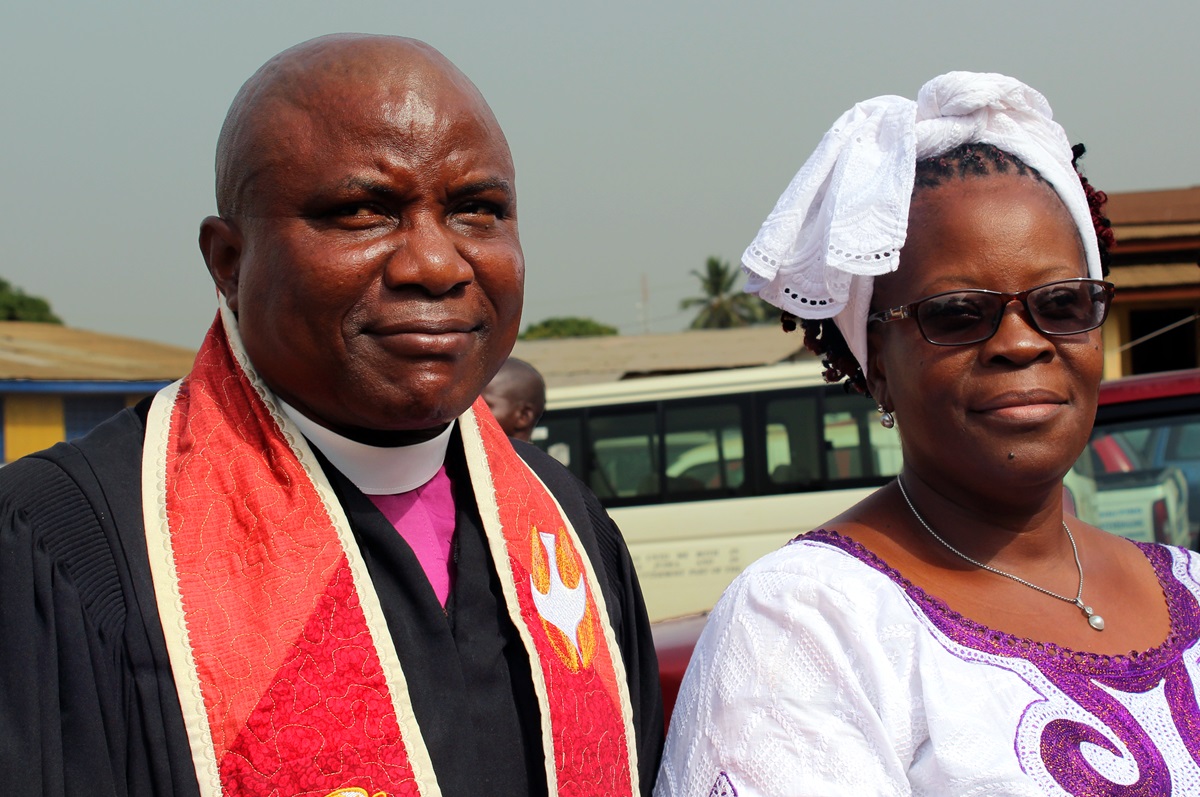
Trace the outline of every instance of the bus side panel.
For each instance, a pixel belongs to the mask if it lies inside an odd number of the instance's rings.
[[[679,616],[709,611],[733,578],[752,562],[839,513],[870,494],[875,487],[757,497],[618,508],[609,510],[622,532],[631,553],[652,622]]]

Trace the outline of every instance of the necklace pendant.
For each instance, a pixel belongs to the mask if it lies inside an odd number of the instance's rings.
[[[1087,619],[1089,625],[1096,631],[1103,631],[1105,627],[1105,623],[1103,617],[1094,613],[1092,607],[1085,605],[1079,604],[1081,610]]]

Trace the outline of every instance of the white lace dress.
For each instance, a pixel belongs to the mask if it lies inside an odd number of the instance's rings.
[[[1172,547],[1142,545],[1164,588],[1173,628],[1165,645],[1140,654],[1117,657],[1084,654],[999,633],[964,618],[908,582],[860,545],[831,531],[812,532],[752,565],[729,588],[709,618],[681,687],[655,792],[657,797],[750,797],[757,795],[1200,795],[1200,644],[1200,556]]]

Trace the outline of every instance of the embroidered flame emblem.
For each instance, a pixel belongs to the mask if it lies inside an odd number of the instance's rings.
[[[591,665],[595,653],[596,643],[594,624],[595,609],[587,594],[579,563],[565,535],[539,532],[533,527],[532,542],[533,548],[531,582],[533,600],[555,653],[570,670],[577,671]]]

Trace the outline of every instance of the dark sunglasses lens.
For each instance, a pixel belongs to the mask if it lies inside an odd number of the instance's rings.
[[[1047,334],[1074,334],[1093,329],[1102,323],[1107,312],[1108,297],[1103,285],[1091,282],[1060,282],[1043,286],[1028,294],[1027,305],[1039,328]]]
[[[961,345],[981,341],[993,334],[1001,307],[1002,297],[992,294],[973,291],[962,291],[929,298],[918,304],[916,317],[920,328],[927,340],[934,344],[949,345]]]

